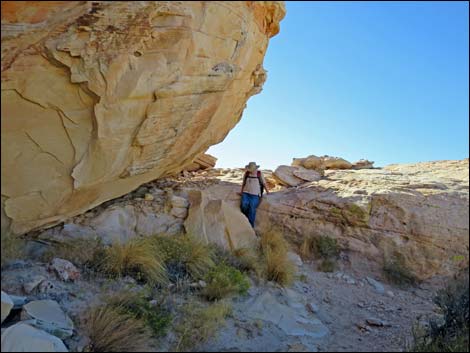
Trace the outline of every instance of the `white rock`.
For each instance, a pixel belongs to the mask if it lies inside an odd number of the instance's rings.
[[[172,196],[171,201],[172,207],[183,208],[188,208],[189,206],[189,201],[186,199],[182,197],[176,196]]]
[[[186,208],[174,207],[173,209],[172,207],[171,213],[170,211],[171,215],[172,215],[177,218],[184,219],[187,217],[188,213],[188,209]]]
[[[80,278],[80,272],[70,261],[58,258],[54,258],[49,266],[50,270],[55,272],[60,279],[64,281],[74,281]]]
[[[289,251],[287,254],[288,259],[295,265],[299,267],[303,265],[303,262],[301,258],[297,253]]]
[[[72,335],[74,326],[72,320],[63,312],[58,303],[52,300],[40,300],[36,301],[33,301],[25,305],[21,314],[21,320],[34,320],[33,326],[43,330],[63,339]]]
[[[384,294],[385,292],[385,290],[382,284],[379,282],[369,277],[366,277],[366,279],[371,286],[373,286],[376,291],[380,294]]]
[[[144,200],[148,201],[152,201],[154,200],[154,196],[152,194],[148,193],[146,194],[145,195]]]
[[[14,305],[14,303],[12,299],[11,299],[9,295],[2,291],[1,292],[1,321],[2,323],[9,314]]]
[[[110,207],[104,211],[89,224],[95,229],[97,235],[100,236],[104,243],[108,245],[118,242],[124,244],[132,238],[136,237],[136,233],[135,231],[137,222],[135,208],[130,205],[123,206],[114,206]]]
[[[314,170],[304,169],[305,168],[300,168],[297,170],[293,170],[293,175],[301,179],[309,182],[321,180],[322,179],[322,175],[318,172]]]
[[[22,323],[18,323],[6,329],[1,336],[1,351],[4,352],[69,352],[62,341],[58,338],[43,331]]]

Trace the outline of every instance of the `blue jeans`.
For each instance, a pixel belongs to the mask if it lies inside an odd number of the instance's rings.
[[[248,193],[244,193],[242,194],[241,203],[241,210],[247,217],[249,221],[253,228],[254,228],[256,214],[256,210],[258,206],[260,201],[260,197],[256,195],[253,195]]]

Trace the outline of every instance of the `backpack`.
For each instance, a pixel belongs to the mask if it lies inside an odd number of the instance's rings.
[[[261,171],[258,170],[257,172],[257,176],[256,177],[250,176],[248,171],[246,172],[245,173],[243,180],[243,184],[245,184],[248,177],[249,178],[257,178],[259,182],[260,187],[261,197],[263,196],[264,190],[264,186],[261,180]]]

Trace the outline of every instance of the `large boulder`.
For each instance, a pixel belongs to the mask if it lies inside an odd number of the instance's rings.
[[[4,352],[68,352],[68,350],[62,341],[58,338],[43,331],[21,322],[6,329],[1,336],[1,351]]]
[[[24,306],[21,315],[21,320],[28,320],[34,326],[58,337],[63,339],[72,336],[74,327],[72,320],[68,316],[60,307],[58,303],[52,300],[37,300],[29,303]]]
[[[260,233],[266,232],[274,226],[279,226],[292,241],[300,245],[307,236],[327,235],[337,239],[341,248],[347,252],[353,268],[369,271],[374,269],[380,274],[385,263],[399,263],[419,279],[425,279],[435,275],[450,275],[468,265],[469,235],[469,164],[467,160],[428,162],[405,165],[392,165],[379,169],[343,170],[326,170],[324,179],[314,183],[304,184],[295,189],[289,188],[267,195],[258,208],[256,228]]]
[[[132,2],[91,1],[23,2],[2,2],[2,55],[1,59],[2,99],[1,126],[2,222],[17,234],[55,224],[135,189],[140,185],[156,178],[177,173],[189,165],[211,146],[220,142],[239,121],[249,97],[260,92],[267,75],[262,65],[270,38],[279,32],[279,23],[286,12],[283,2],[144,1]]]
[[[297,186],[301,184],[305,183],[305,180],[295,175],[294,174],[295,171],[299,170],[299,167],[282,165],[277,167],[273,173],[273,177],[282,184],[288,186]]]
[[[199,238],[204,242],[216,244],[225,249],[230,250],[247,247],[254,247],[256,243],[256,235],[248,220],[233,203],[224,200],[222,194],[217,198],[212,198],[209,194],[199,190],[189,190],[188,194],[190,203],[189,214],[184,224],[186,231],[190,234]]]

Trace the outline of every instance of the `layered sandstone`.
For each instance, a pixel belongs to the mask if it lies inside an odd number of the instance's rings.
[[[388,261],[393,261],[397,258],[419,278],[424,279],[437,274],[446,275],[452,274],[460,267],[468,265],[469,241],[469,163],[467,159],[460,161],[449,161],[427,162],[405,165],[391,165],[381,169],[339,170],[326,170],[324,179],[301,185],[294,189],[288,188],[266,196],[260,205],[257,218],[257,231],[264,232],[274,226],[282,229],[293,242],[300,245],[306,237],[324,235],[336,238],[349,255],[351,266],[357,268],[372,263],[381,266]]]
[[[213,144],[220,142],[239,120],[249,97],[260,92],[267,75],[262,65],[269,39],[279,31],[279,23],[285,13],[283,2],[190,2],[150,1],[128,2],[28,1],[24,2],[2,1],[2,186],[2,226],[9,226],[13,232],[19,233],[56,223],[130,191],[150,180],[180,171]]]

